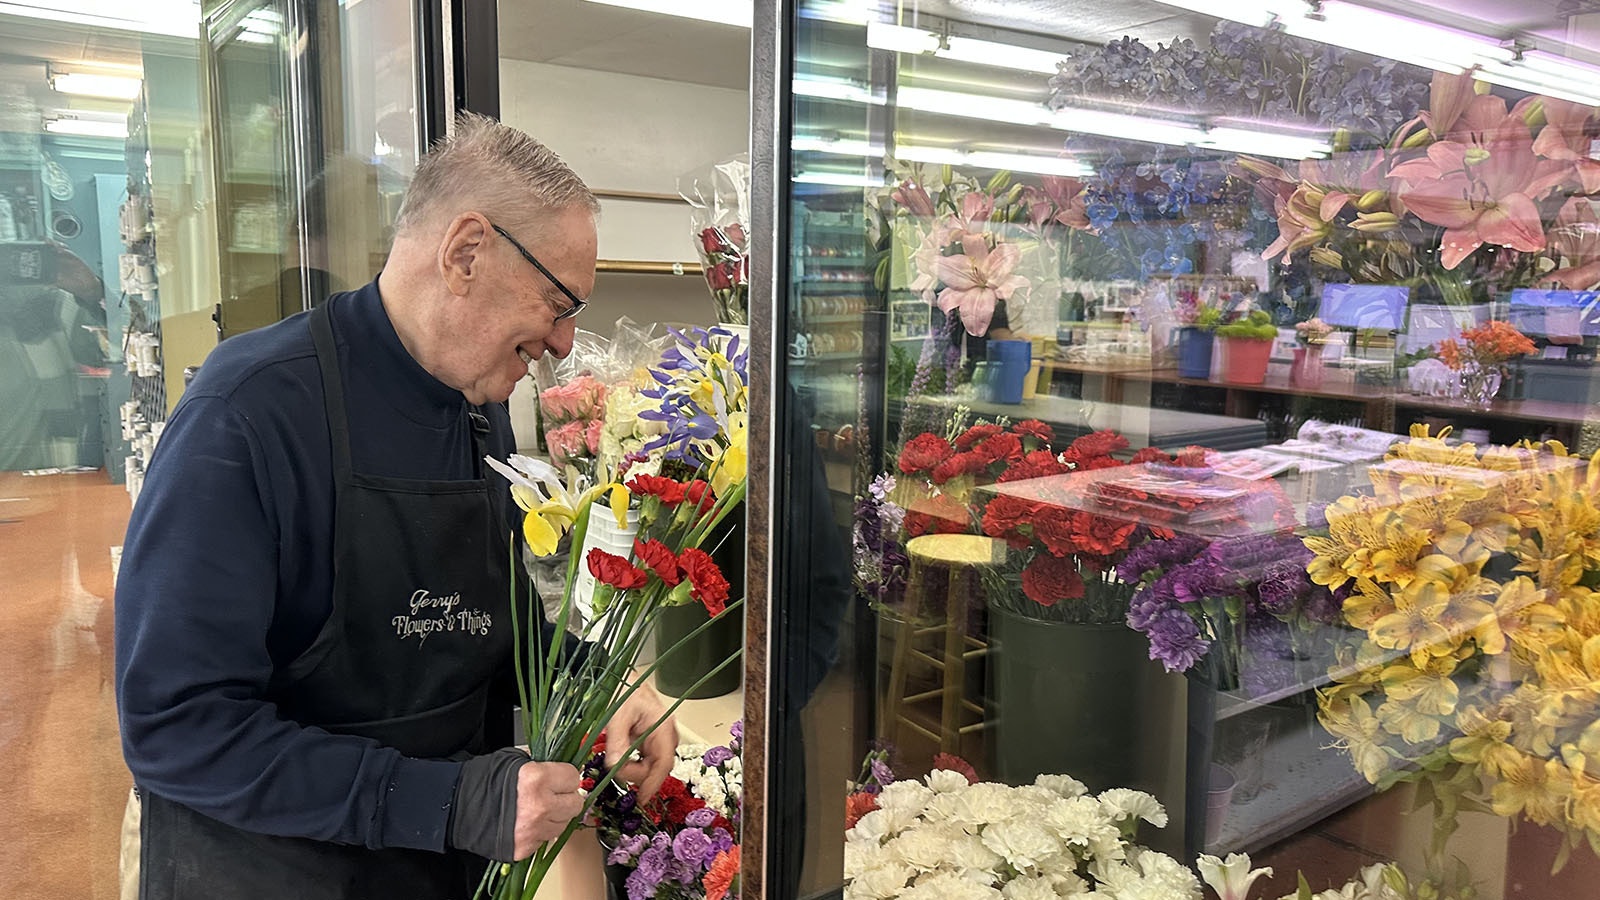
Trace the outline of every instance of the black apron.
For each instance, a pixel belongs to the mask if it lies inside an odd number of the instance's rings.
[[[310,647],[274,678],[268,696],[285,718],[334,733],[365,736],[416,758],[444,758],[485,751],[484,730],[490,686],[512,652],[512,629],[509,620],[506,489],[495,490],[482,475],[488,420],[473,410],[475,461],[480,478],[470,481],[420,481],[364,476],[352,470],[344,391],[326,304],[311,311],[310,323],[323,383],[335,483],[334,580],[331,615]],[[303,839],[268,836],[241,830],[144,791],[142,821],[141,900],[470,900],[487,862],[461,851],[382,850]]]

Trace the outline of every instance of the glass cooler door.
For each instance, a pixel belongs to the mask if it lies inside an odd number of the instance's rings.
[[[758,11],[754,46],[779,53],[772,98],[756,89],[756,144],[778,142],[770,172],[775,261],[772,577],[765,896],[1202,897],[1312,896],[1501,898],[1584,894],[1600,871],[1600,598],[1600,483],[1592,475],[1600,242],[1600,15],[1574,3],[1540,17],[1513,3],[1360,2],[851,3],[805,0]]]

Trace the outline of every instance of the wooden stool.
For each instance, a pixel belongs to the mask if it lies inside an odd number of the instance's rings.
[[[902,724],[936,742],[941,753],[960,754],[961,738],[986,728],[983,705],[964,696],[967,664],[984,658],[988,644],[968,633],[968,618],[977,598],[979,568],[1004,562],[1007,546],[1000,540],[984,536],[962,535],[925,535],[911,539],[906,546],[911,563],[906,598],[911,611],[922,609],[932,614],[921,622],[913,613],[897,622],[886,698],[879,724],[879,733],[888,737]],[[922,664],[937,673],[938,687],[906,695],[912,664]],[[937,699],[941,702],[937,732],[911,717],[911,707]],[[946,574],[942,610],[936,606],[928,593],[938,584],[934,573],[942,569]],[[918,647],[918,643],[932,643],[928,651]]]

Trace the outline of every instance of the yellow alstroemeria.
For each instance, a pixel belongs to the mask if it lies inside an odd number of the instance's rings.
[[[1522,755],[1508,744],[1512,726],[1507,722],[1489,718],[1476,708],[1462,710],[1456,722],[1463,735],[1452,740],[1449,747],[1452,758],[1460,762],[1480,765],[1488,774],[1495,775],[1505,766],[1514,766]]]
[[[620,528],[626,527],[626,515],[631,496],[623,484],[610,482],[583,488],[584,477],[571,465],[566,467],[564,483],[559,472],[550,462],[514,453],[505,463],[486,457],[485,461],[497,472],[510,481],[513,498],[524,512],[523,535],[531,550],[538,556],[549,556],[556,551],[561,537],[573,526],[583,509],[603,495],[608,496],[608,503]]]
[[[1373,641],[1386,649],[1408,652],[1417,667],[1425,666],[1431,657],[1450,655],[1460,642],[1440,623],[1450,601],[1449,589],[1435,582],[1415,582],[1395,597],[1397,610],[1375,622],[1370,633]]]
[[[1337,740],[1335,745],[1349,751],[1356,767],[1370,782],[1375,783],[1390,770],[1394,758],[1382,738],[1382,725],[1365,700],[1358,697],[1351,697],[1346,703],[1330,708],[1324,708],[1319,718],[1324,726]]]

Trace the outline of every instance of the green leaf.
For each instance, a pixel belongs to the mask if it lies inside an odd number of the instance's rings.
[[[1298,890],[1296,896],[1297,900],[1313,900],[1314,894],[1308,883],[1303,871],[1297,873],[1298,877]]]

